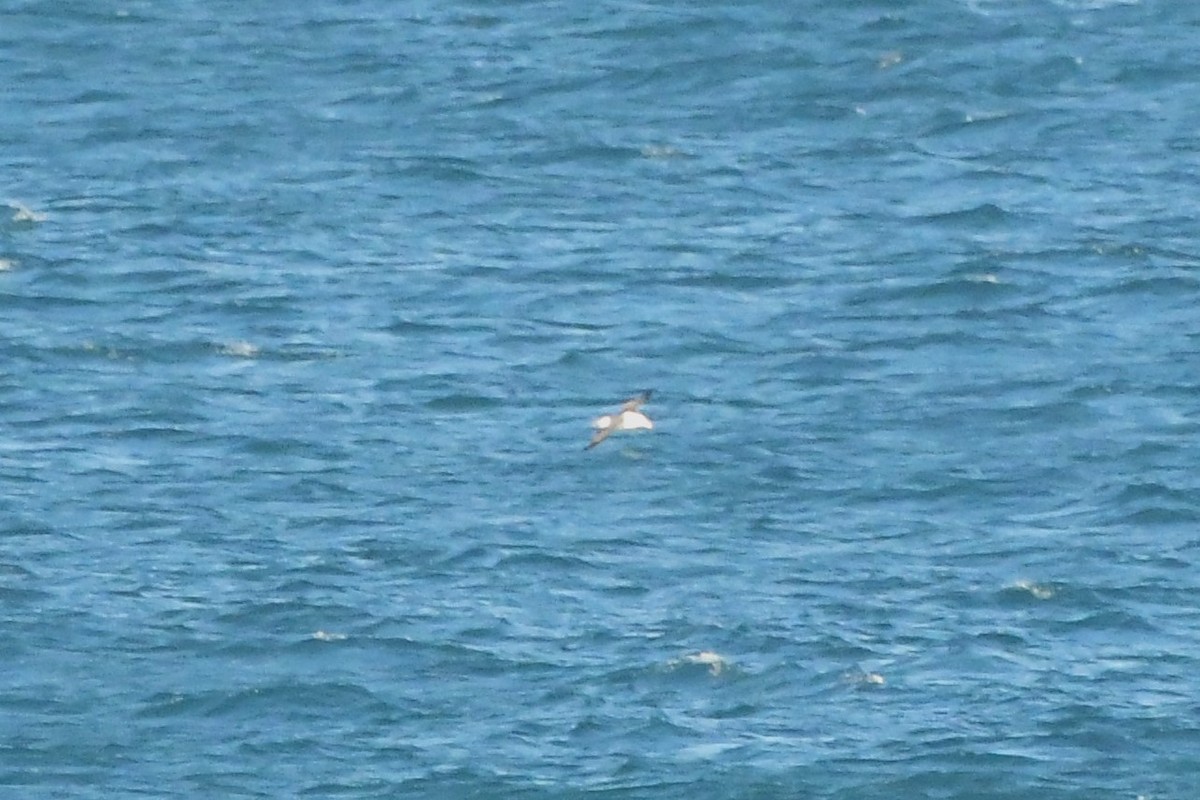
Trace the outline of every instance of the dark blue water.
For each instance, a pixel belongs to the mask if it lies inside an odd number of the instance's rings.
[[[1200,7],[1191,3],[1043,0],[738,4],[93,2],[10,1],[0,20],[0,364],[0,794],[6,797],[683,798],[1194,798],[1200,783],[1200,111]],[[618,434],[586,453],[590,420],[646,387],[654,431]]]

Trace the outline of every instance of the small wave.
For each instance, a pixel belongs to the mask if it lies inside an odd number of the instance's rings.
[[[698,667],[704,668],[714,678],[729,670],[730,663],[727,659],[714,651],[705,650],[683,656],[668,663],[668,668],[674,670]]]
[[[949,225],[954,227],[969,226],[973,228],[1009,224],[1015,219],[1016,215],[993,203],[987,202],[969,208],[957,209],[920,216],[920,220],[937,224]]]
[[[429,410],[444,412],[463,412],[476,411],[497,408],[502,405],[502,401],[498,399],[481,395],[464,393],[453,393],[435,398],[427,402],[426,406]]]
[[[14,200],[10,200],[5,203],[12,212],[11,222],[18,223],[33,224],[43,222],[47,219],[47,215],[43,213],[35,211],[22,203]]]

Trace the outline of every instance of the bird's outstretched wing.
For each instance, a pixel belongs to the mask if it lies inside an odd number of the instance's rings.
[[[639,410],[641,406],[648,402],[654,390],[645,390],[638,395],[627,400],[622,407],[621,411],[635,411]]]
[[[614,420],[610,425],[604,428],[598,429],[584,450],[592,449],[610,436],[617,426]]]

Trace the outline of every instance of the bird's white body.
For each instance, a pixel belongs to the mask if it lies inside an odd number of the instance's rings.
[[[592,424],[595,429],[606,429],[611,427],[615,430],[653,429],[653,422],[644,414],[638,411],[623,411],[618,415],[605,415],[597,418]]]

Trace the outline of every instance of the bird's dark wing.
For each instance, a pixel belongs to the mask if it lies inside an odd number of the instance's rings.
[[[641,406],[648,402],[654,390],[645,390],[638,395],[627,400],[622,407],[622,411],[635,411],[639,410]]]
[[[616,426],[615,421],[607,427],[597,430],[588,444],[585,448],[585,450],[590,449],[595,447],[609,437],[614,430],[616,430]]]

